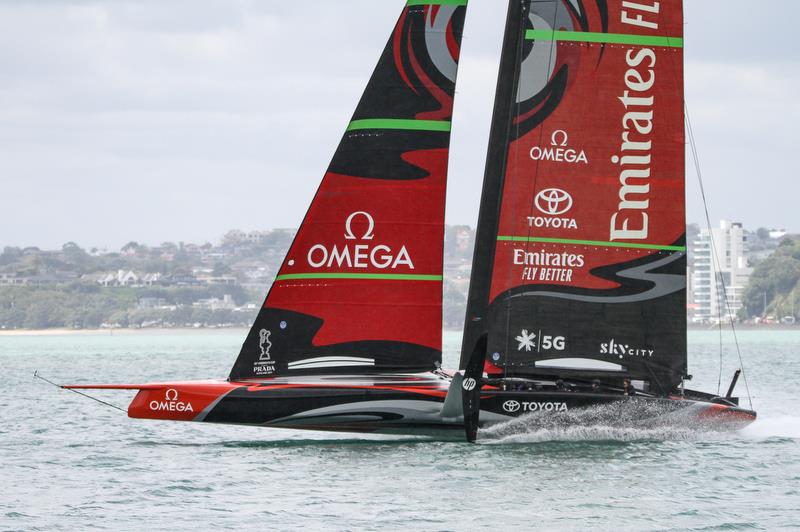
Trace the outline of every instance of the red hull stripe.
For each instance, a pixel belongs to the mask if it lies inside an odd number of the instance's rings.
[[[598,43],[646,46],[657,46],[683,48],[683,39],[678,37],[637,35],[633,34],[618,34],[591,32],[559,31],[528,29],[525,35],[526,40],[541,40]]]
[[[434,388],[405,386],[358,386],[314,384],[282,384],[278,385],[272,385],[249,387],[251,391],[261,390],[294,389],[347,389],[371,391],[381,390],[382,391],[393,391],[411,393],[415,393],[435,397],[445,397],[447,394],[447,390],[438,389]]]

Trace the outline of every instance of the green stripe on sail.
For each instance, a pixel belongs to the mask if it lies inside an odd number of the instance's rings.
[[[277,276],[275,281],[302,280],[330,279],[365,280],[383,280],[406,281],[442,281],[444,276],[438,275],[397,274],[380,274],[358,273],[300,273],[298,274],[286,274]]]
[[[466,6],[469,0],[408,0],[407,6],[434,5],[445,5]]]
[[[616,34],[591,32],[558,31],[530,29],[526,31],[525,38],[531,40],[568,41],[577,42],[598,43],[632,45],[645,46],[655,46],[679,48],[683,48],[683,39],[678,37],[652,36],[629,34]]]
[[[557,243],[559,244],[578,245],[617,248],[625,248],[686,252],[686,246],[661,245],[636,243],[620,242],[595,241],[589,240],[577,240],[539,237],[507,236],[498,236],[496,241],[513,242]]]
[[[412,130],[447,132],[451,131],[451,122],[447,121],[424,120],[402,119],[363,119],[351,121],[346,131],[373,129]]]

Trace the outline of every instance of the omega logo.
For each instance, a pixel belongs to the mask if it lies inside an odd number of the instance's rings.
[[[361,211],[350,214],[346,221],[345,227],[346,229],[345,238],[348,240],[354,240],[358,239],[354,234],[352,230],[352,222],[356,217],[361,216],[365,217],[368,223],[368,227],[367,230],[360,240],[372,240],[374,237],[374,228],[375,224],[374,219],[368,212]]]
[[[415,267],[406,245],[398,247],[379,242],[378,244],[365,243],[374,239],[375,225],[375,219],[370,213],[363,211],[358,211],[350,214],[345,221],[345,241],[357,241],[361,243],[352,243],[328,245],[322,244],[315,244],[309,250],[306,257],[308,265],[315,269],[323,268],[332,269],[338,268],[359,269],[396,269],[402,265],[413,271]],[[366,220],[367,226],[363,235],[359,237],[354,229],[354,223],[362,218]]]

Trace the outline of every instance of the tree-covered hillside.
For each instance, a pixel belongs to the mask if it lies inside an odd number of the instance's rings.
[[[770,316],[780,319],[787,316],[796,316],[800,309],[800,244],[800,240],[787,239],[783,240],[776,251],[771,255],[758,263],[755,267],[744,295],[744,309],[747,319],[759,316]]]

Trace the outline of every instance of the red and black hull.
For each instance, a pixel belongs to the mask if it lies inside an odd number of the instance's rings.
[[[452,379],[444,373],[394,375],[280,377],[255,381],[202,381],[133,385],[86,386],[81,388],[135,389],[139,391],[128,408],[129,416],[135,418],[201,422],[326,431],[462,437],[464,428],[459,386],[451,386]],[[598,421],[594,416],[574,417],[577,412],[605,412],[617,422],[639,427],[654,423],[714,429],[738,429],[755,420],[756,413],[733,405],[678,397],[628,396],[621,393],[560,390],[501,390],[486,386],[481,393],[480,418],[482,428],[526,416],[536,420],[570,423]],[[617,414],[621,409],[635,412],[626,418]]]

